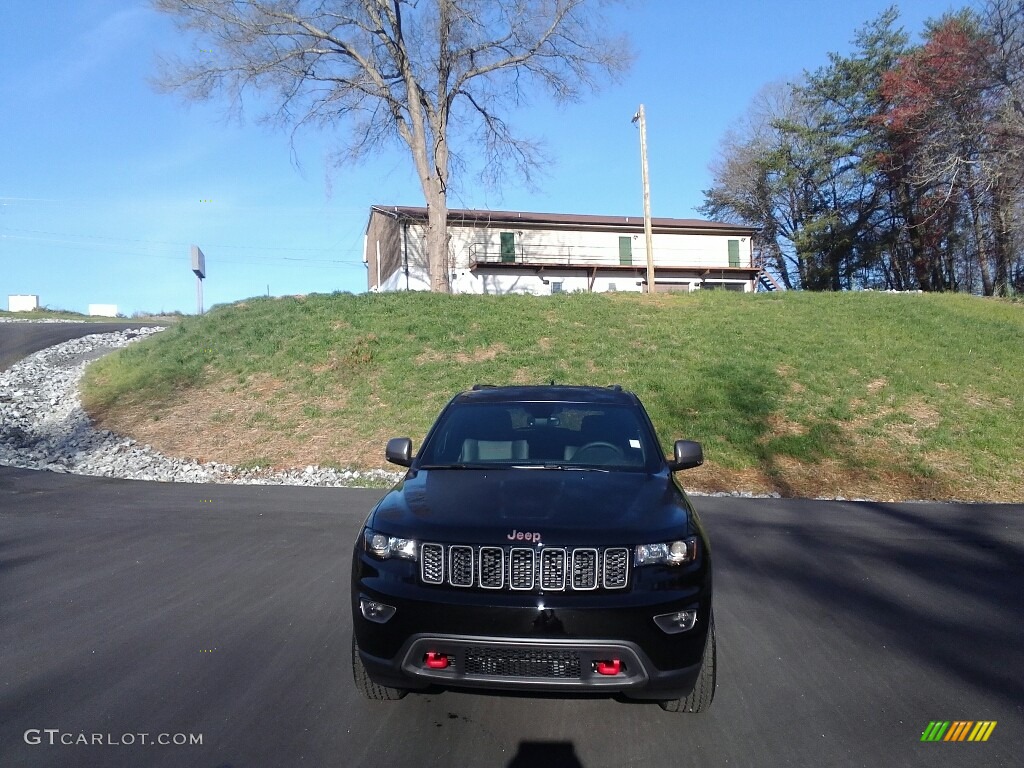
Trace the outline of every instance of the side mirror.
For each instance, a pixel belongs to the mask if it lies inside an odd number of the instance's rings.
[[[412,442],[410,438],[406,437],[391,438],[387,443],[385,454],[387,461],[394,464],[407,467],[411,465],[412,461]]]
[[[674,458],[668,462],[669,468],[673,471],[677,471],[696,467],[702,465],[703,461],[703,453],[701,443],[689,440],[679,440],[674,443]]]

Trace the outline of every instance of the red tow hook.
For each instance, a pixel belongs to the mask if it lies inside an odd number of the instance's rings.
[[[449,659],[446,654],[435,652],[428,652],[425,656],[425,663],[428,668],[433,669],[446,669],[449,665]]]
[[[596,661],[594,667],[596,672],[601,675],[612,676],[620,674],[622,670],[622,664],[620,659],[615,659],[608,661]]]

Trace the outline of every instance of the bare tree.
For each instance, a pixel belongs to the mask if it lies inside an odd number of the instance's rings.
[[[157,84],[163,90],[180,92],[189,100],[204,100],[225,92],[237,106],[247,91],[269,92],[273,102],[267,117],[295,129],[310,124],[338,131],[339,158],[361,159],[396,139],[410,151],[428,208],[427,255],[432,291],[449,291],[447,198],[453,167],[478,160],[484,177],[497,182],[505,169],[515,168],[527,177],[539,161],[536,143],[515,133],[506,116],[535,90],[545,90],[558,100],[575,100],[603,76],[615,76],[629,66],[632,57],[626,39],[609,31],[599,11],[610,0],[153,0],[156,8],[173,16],[179,29],[197,35],[201,53],[190,60],[163,60]],[[467,148],[460,157],[452,143]]]

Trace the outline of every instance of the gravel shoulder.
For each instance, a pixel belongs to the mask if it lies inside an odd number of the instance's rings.
[[[202,463],[168,457],[132,439],[94,428],[80,401],[78,384],[89,362],[165,329],[160,327],[129,327],[113,332],[90,334],[34,352],[0,373],[0,465],[57,472],[154,481],[204,483],[236,483],[317,486],[378,486],[394,482],[401,474],[377,470],[362,472],[308,466],[300,470],[273,471],[239,468],[215,462]]]

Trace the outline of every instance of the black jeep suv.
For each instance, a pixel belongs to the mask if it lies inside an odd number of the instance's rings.
[[[442,412],[414,458],[408,437],[388,441],[386,459],[410,469],[369,515],[354,547],[351,594],[354,627],[352,653],[355,683],[371,699],[394,699],[429,686],[621,695],[660,702],[665,710],[696,712],[709,707],[715,691],[715,647],[710,550],[700,519],[672,472],[702,464],[702,447],[693,441],[676,441],[673,458],[666,461],[646,412],[636,396],[617,387],[477,387],[454,397]]]

